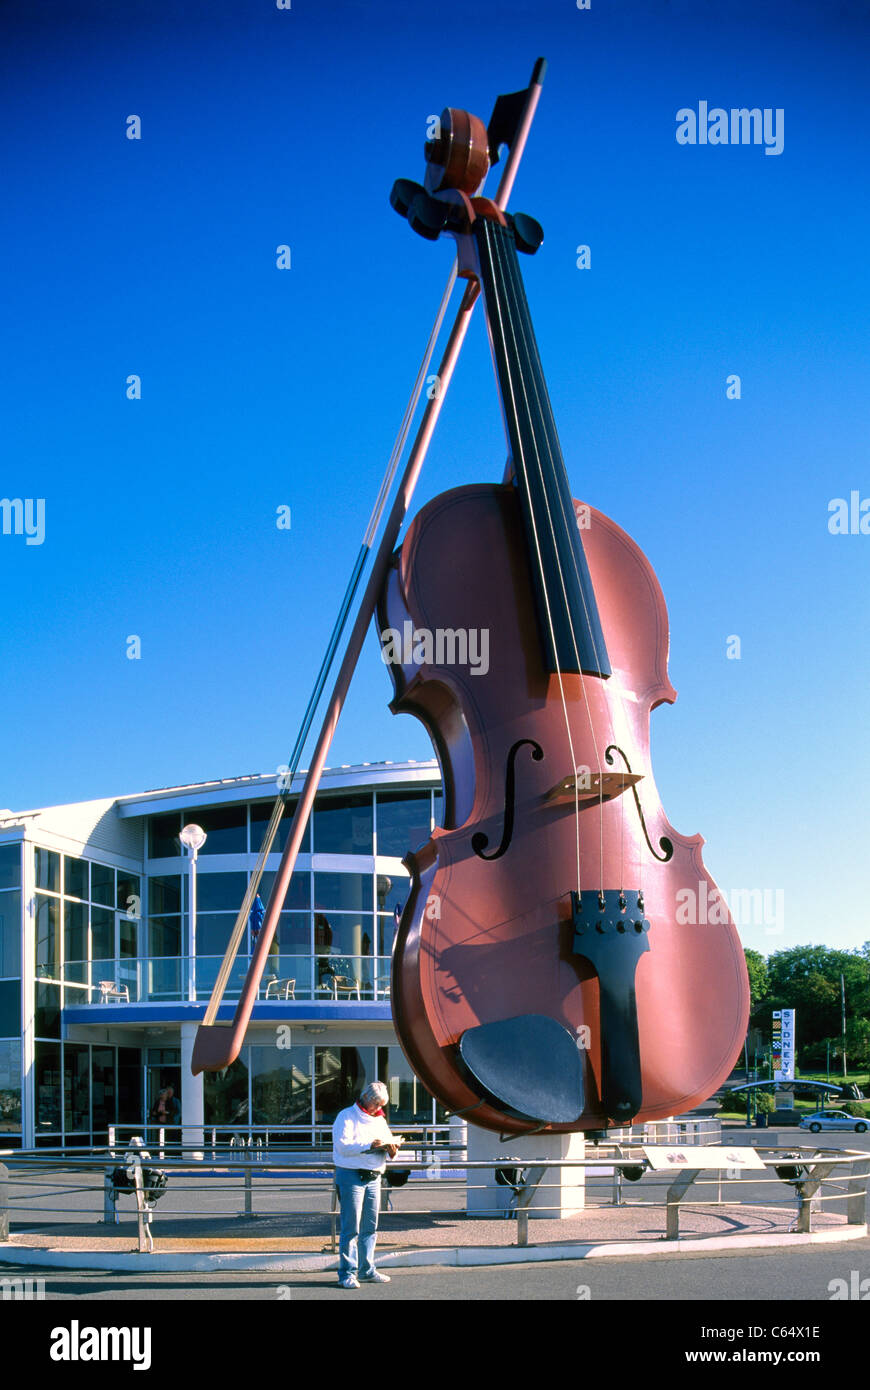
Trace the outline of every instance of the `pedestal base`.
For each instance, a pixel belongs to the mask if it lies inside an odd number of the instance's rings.
[[[546,1160],[584,1159],[585,1155],[585,1140],[582,1134],[541,1134],[524,1138],[509,1137],[502,1141],[497,1134],[483,1130],[469,1122],[467,1151],[469,1162],[503,1159],[505,1167],[545,1168],[528,1207],[530,1217],[556,1219],[574,1216],[585,1209],[585,1170],[581,1167],[546,1167]],[[512,1189],[496,1183],[494,1169],[468,1169],[467,1192],[467,1211],[480,1215],[510,1210]]]

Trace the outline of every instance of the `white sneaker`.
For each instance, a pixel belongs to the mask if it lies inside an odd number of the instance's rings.
[[[338,1282],[340,1287],[346,1289],[359,1289],[359,1281],[355,1275],[349,1275],[342,1278],[340,1278]]]
[[[373,1273],[367,1276],[360,1276],[360,1282],[370,1282],[383,1284],[391,1281],[390,1277],[375,1270]]]

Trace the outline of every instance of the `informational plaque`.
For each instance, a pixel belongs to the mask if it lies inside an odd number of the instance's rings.
[[[718,1146],[659,1146],[644,1146],[643,1151],[652,1169],[656,1171],[699,1169],[697,1170],[718,1170],[743,1168],[764,1170],[765,1164],[755,1149],[750,1147]]]

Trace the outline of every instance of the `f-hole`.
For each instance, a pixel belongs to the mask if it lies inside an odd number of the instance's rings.
[[[528,739],[521,739],[514,743],[508,752],[506,765],[504,815],[502,838],[498,848],[490,853],[484,853],[489,844],[489,837],[481,831],[476,832],[471,838],[471,848],[478,857],[488,861],[494,861],[505,854],[512,840],[515,811],[515,763],[518,752],[523,746],[530,746],[533,760],[540,761],[544,758],[543,750],[536,741]]]

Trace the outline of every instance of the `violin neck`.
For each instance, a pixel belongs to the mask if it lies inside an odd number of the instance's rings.
[[[542,643],[545,669],[550,672],[583,673],[607,678],[611,672],[593,588],[575,516],[574,507],[528,307],[511,230],[482,216],[473,222],[490,339],[519,502]]]

